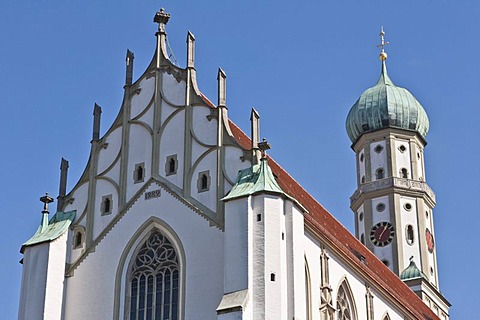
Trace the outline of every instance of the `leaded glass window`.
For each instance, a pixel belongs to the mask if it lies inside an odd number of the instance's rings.
[[[351,295],[350,289],[345,280],[340,287],[338,291],[337,298],[337,320],[356,320],[355,313],[355,309],[353,297]]]
[[[178,258],[175,249],[169,240],[158,232],[154,232],[143,245],[139,251],[131,268],[130,275],[129,320],[178,320],[179,316],[179,276],[180,268]]]

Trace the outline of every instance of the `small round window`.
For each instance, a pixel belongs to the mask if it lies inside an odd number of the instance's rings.
[[[408,149],[404,146],[406,145],[400,145],[399,148],[398,148],[401,153],[403,153]]]
[[[405,210],[410,211],[412,210],[412,205],[409,203],[405,203],[404,206]]]
[[[383,151],[383,146],[382,146],[379,144],[375,146],[374,151],[377,153],[379,153]]]
[[[384,211],[386,206],[385,205],[384,203],[380,203],[378,204],[377,204],[376,208],[377,212],[382,212]]]

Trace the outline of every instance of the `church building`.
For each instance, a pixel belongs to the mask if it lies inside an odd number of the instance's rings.
[[[162,9],[153,18],[158,25],[155,55],[139,79],[133,79],[134,54],[127,50],[123,101],[117,117],[104,135],[100,137],[101,107],[95,104],[89,161],[78,182],[67,192],[68,162],[62,158],[60,182],[55,214],[49,212],[53,198],[47,194],[39,199],[44,203],[39,229],[21,247],[23,268],[19,313],[19,320],[102,319],[127,320],[335,320],[449,319],[449,304],[439,289],[434,224],[435,195],[426,182],[424,155],[429,122],[425,109],[410,92],[394,84],[387,72],[384,32],[381,32],[380,77],[377,84],[364,92],[351,108],[345,126],[356,157],[357,188],[349,200],[355,221],[355,236],[343,226],[268,154],[269,142],[260,138],[260,115],[255,109],[251,111],[251,131],[248,136],[229,118],[226,95],[226,73],[218,69],[218,96],[215,104],[199,91],[196,80],[194,35],[188,31],[186,68],[181,68],[169,59],[166,26],[171,16]]]

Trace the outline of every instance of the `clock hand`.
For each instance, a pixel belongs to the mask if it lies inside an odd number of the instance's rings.
[[[382,232],[380,233],[379,238],[382,238],[383,235],[387,229],[387,227],[386,226],[382,227],[384,228]]]

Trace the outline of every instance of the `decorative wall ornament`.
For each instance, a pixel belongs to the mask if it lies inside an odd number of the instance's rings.
[[[361,194],[370,192],[391,187],[395,187],[405,189],[416,191],[425,192],[435,203],[436,199],[435,194],[427,184],[426,182],[412,180],[410,179],[392,177],[377,181],[368,182],[359,186],[359,187],[350,198],[351,204],[360,198]]]
[[[322,248],[320,257],[321,269],[321,283],[320,288],[321,292],[320,311],[320,320],[333,320],[334,318],[335,308],[333,307],[332,296],[332,289],[329,283],[329,265],[328,260],[329,258],[326,252],[325,248]]]

